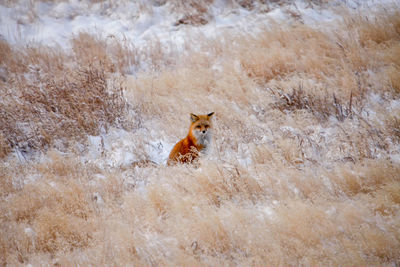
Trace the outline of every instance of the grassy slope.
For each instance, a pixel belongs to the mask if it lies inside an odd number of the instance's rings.
[[[366,16],[346,15],[343,10],[344,22],[334,24],[336,30],[317,30],[301,24],[276,26],[262,32],[255,37],[224,35],[219,39],[196,41],[197,48],[192,50],[189,40],[184,55],[167,54],[154,45],[144,55],[116,41],[110,42],[83,33],[72,40],[73,51],[67,52],[44,46],[12,47],[2,40],[0,44],[0,63],[8,75],[1,82],[0,122],[2,126],[0,134],[0,210],[0,255],[2,263],[39,265],[45,263],[111,265],[219,265],[224,264],[257,265],[371,265],[400,264],[400,167],[391,161],[391,155],[398,146],[400,109],[390,103],[400,95],[400,9],[395,7],[393,13],[378,12],[373,23]],[[152,130],[172,142],[185,134],[189,112],[203,113],[216,111],[214,153],[200,161],[200,167],[186,166],[102,167],[93,163],[82,163],[76,142],[85,143],[87,135],[96,135],[105,127],[122,127],[131,131]],[[123,82],[118,79],[138,58],[152,62],[154,71],[143,71]],[[8,156],[15,148],[28,151],[43,151],[45,160],[21,162]],[[378,94],[380,102],[371,101],[371,94]],[[135,184],[125,183],[127,177],[134,177]],[[147,153],[139,147],[137,155]]]

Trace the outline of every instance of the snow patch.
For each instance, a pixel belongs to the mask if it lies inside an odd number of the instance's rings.
[[[88,141],[87,154],[83,157],[83,161],[88,161],[104,167],[130,167],[133,163],[148,160],[157,164],[164,164],[166,161],[170,150],[173,145],[163,140],[156,139],[156,133],[133,133],[122,129],[114,128],[110,128],[108,133],[104,133],[98,136],[89,136]]]
[[[291,19],[280,5],[261,6],[250,11],[237,5],[233,6],[229,1],[216,1],[210,8],[210,12],[213,18],[205,25],[197,27],[185,25],[174,26],[180,15],[173,11],[171,3],[154,7],[151,3],[125,2],[111,4],[107,2],[95,3],[84,1],[39,2],[35,4],[27,4],[22,0],[8,6],[0,4],[0,34],[11,44],[17,43],[42,42],[48,45],[59,45],[67,49],[71,48],[69,39],[81,32],[100,33],[103,37],[114,36],[128,41],[137,47],[146,47],[148,40],[159,40],[163,44],[173,43],[178,47],[183,45],[185,39],[189,39],[192,34],[214,38],[219,38],[226,29],[238,33],[245,32],[249,34],[255,34],[273,22],[287,21]],[[307,24],[318,25],[324,21],[331,21],[339,18],[333,12],[327,9],[320,9],[314,8],[302,1],[297,1],[286,5],[299,11]]]

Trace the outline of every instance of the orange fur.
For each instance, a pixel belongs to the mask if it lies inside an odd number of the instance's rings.
[[[207,147],[211,140],[211,133],[212,129],[211,118],[213,116],[214,112],[204,115],[197,115],[191,114],[191,120],[192,122],[187,136],[176,144],[170,153],[168,161],[168,165],[171,165],[175,163],[191,163],[199,156],[199,152]]]

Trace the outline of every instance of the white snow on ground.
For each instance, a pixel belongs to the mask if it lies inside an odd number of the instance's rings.
[[[217,37],[222,30],[230,29],[239,32],[244,31],[248,33],[255,32],[262,27],[266,26],[273,20],[278,22],[291,19],[289,13],[277,4],[259,5],[251,11],[223,0],[215,1],[211,9],[212,18],[208,24],[200,27],[195,27],[183,25],[175,26],[181,15],[174,11],[170,3],[159,6],[154,4],[137,1],[122,1],[112,4],[105,2],[93,3],[78,0],[49,2],[40,2],[25,0],[20,0],[18,4],[0,5],[0,35],[12,44],[20,44],[32,42],[40,42],[50,45],[59,45],[65,48],[70,48],[70,37],[81,32],[99,33],[105,36],[115,36],[121,39],[127,39],[137,47],[141,47],[148,39],[156,38],[162,42],[172,42],[179,46],[188,34],[201,33],[208,37]],[[293,1],[293,3],[287,6],[287,10],[300,15],[305,23],[318,26],[322,22],[329,22],[339,18],[332,10],[316,8],[307,1]],[[330,2],[331,7],[345,4],[351,7],[367,7],[384,3],[380,1],[338,1]],[[387,3],[392,1],[383,1]]]
[[[112,128],[106,133],[99,136],[89,136],[89,141],[87,157],[83,160],[93,163],[95,163],[103,167],[129,167],[132,163],[150,159],[153,162],[157,164],[165,164],[169,152],[172,148],[173,144],[168,143],[163,140],[155,140],[151,138],[144,140],[142,136],[146,136],[146,133],[133,133],[122,129]],[[141,147],[140,152],[136,153],[138,146]],[[144,147],[145,155],[143,155],[143,149]]]

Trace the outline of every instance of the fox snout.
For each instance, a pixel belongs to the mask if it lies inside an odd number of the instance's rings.
[[[197,140],[197,142],[199,145],[203,145],[205,148],[209,142],[211,138],[211,132],[209,128],[204,128],[202,129],[195,129],[194,131],[194,135]]]
[[[200,135],[203,137],[207,136],[208,132],[207,130],[202,130],[204,131],[200,131]]]
[[[206,127],[202,126],[198,128],[195,128],[195,133],[196,131],[198,135],[206,135],[208,132],[209,128],[208,126]]]
[[[198,132],[203,134],[207,132],[208,129],[196,129],[197,132],[198,130]]]

